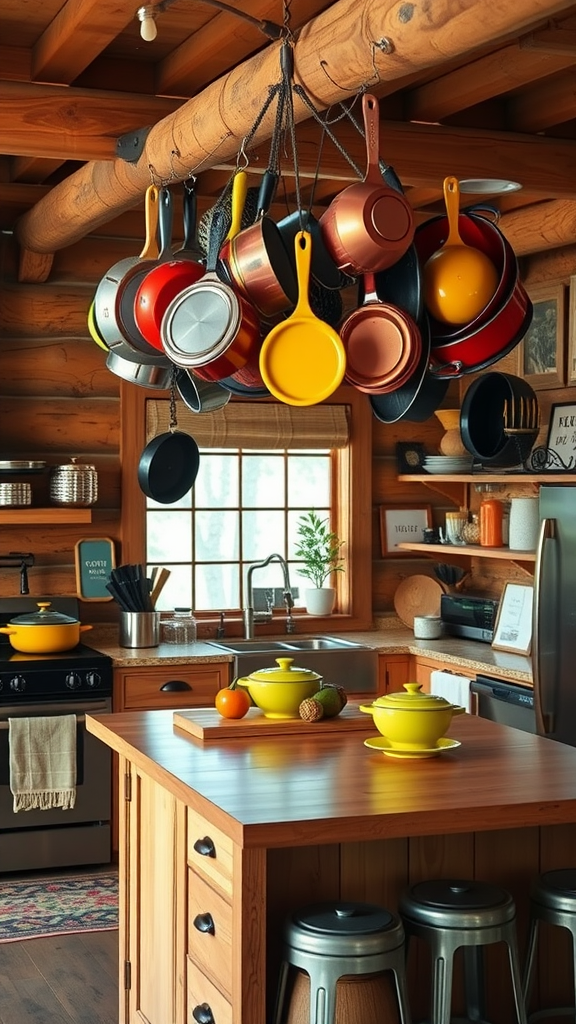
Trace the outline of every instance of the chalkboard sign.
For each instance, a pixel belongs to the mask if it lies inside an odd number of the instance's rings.
[[[80,599],[87,601],[109,601],[113,598],[106,589],[106,584],[109,580],[111,571],[115,566],[114,542],[109,538],[82,539],[75,544],[75,559],[77,594]]]

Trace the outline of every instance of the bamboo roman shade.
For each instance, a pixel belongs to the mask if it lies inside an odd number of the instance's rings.
[[[323,404],[307,407],[296,407],[275,403],[231,402],[221,409],[201,414],[194,413],[181,403],[177,402],[177,418],[178,428],[192,435],[200,448],[290,449],[325,449],[344,448],[349,444],[350,434],[348,409],[345,404]],[[146,432],[147,442],[158,434],[169,430],[170,418],[170,400],[149,399],[146,403]]]

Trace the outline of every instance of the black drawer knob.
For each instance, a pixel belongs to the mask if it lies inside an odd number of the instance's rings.
[[[192,1013],[194,1020],[200,1024],[215,1024],[215,1019],[208,1003],[204,1003],[198,1005],[193,1008]]]
[[[179,680],[171,680],[162,685],[160,689],[165,692],[173,692],[192,691],[191,685],[185,681]]]
[[[216,849],[213,842],[209,836],[206,836],[201,839],[196,840],[193,847],[195,851],[201,855],[216,858]]]
[[[200,914],[195,917],[193,923],[195,928],[199,931],[204,933],[215,934],[215,928],[214,921],[210,913],[203,913],[205,914]]]

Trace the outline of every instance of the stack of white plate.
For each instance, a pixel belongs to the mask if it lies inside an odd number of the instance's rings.
[[[443,456],[425,456],[423,465],[426,472],[439,475],[444,474],[448,475],[455,474],[468,473],[472,472],[473,464],[473,458],[471,455],[463,456]]]

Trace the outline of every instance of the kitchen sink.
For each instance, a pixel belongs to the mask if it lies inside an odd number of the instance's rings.
[[[369,647],[357,642],[334,637],[322,636],[307,638],[294,638],[288,636],[281,640],[258,639],[254,640],[206,641],[214,649],[234,655],[233,676],[243,677],[261,668],[275,667],[277,657],[293,657],[295,666],[314,670],[320,674],[325,681],[343,686],[348,693],[376,693],[378,660],[376,652]]]

